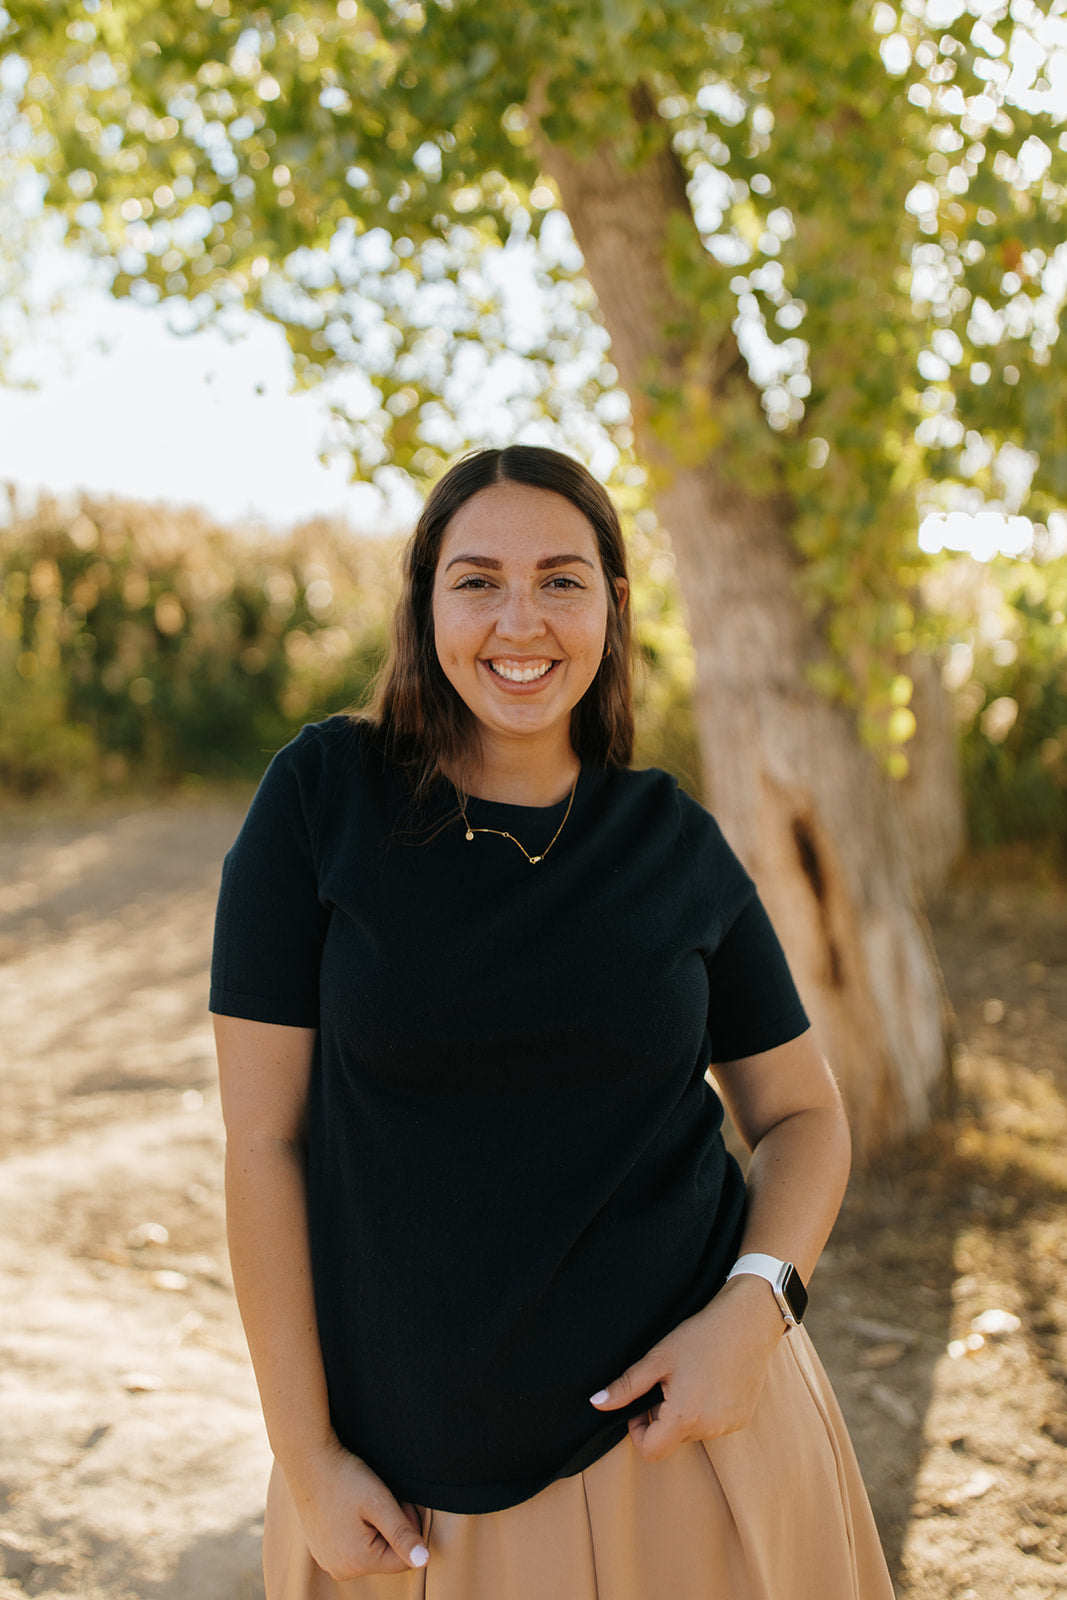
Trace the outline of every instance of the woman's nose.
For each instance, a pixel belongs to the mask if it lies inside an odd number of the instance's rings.
[[[496,624],[498,634],[509,639],[522,639],[536,637],[544,632],[544,620],[534,597],[520,589],[510,589],[503,596]]]

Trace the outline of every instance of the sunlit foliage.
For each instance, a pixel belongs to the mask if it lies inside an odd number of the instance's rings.
[[[87,499],[73,510],[44,499],[32,514],[11,520],[0,533],[0,784],[16,794],[55,788],[258,775],[271,754],[303,724],[360,698],[382,650],[397,557],[395,547],[377,540],[357,540],[326,523],[310,522],[286,538],[223,530],[197,512]]]
[[[1021,840],[1049,851],[1061,864],[1067,861],[1067,556],[1052,562],[1027,564],[1002,559],[985,566],[961,557],[944,565],[933,580],[948,642],[945,679],[954,701],[960,735],[969,838],[978,849]]]
[[[893,754],[913,727],[900,700],[903,660],[926,637],[914,602],[925,561],[914,540],[917,519],[969,484],[999,503],[994,463],[1010,445],[1028,462],[1027,483],[1009,506],[1042,525],[1067,496],[1067,366],[1060,332],[1067,284],[1064,134],[1048,110],[1050,52],[1063,45],[1062,0],[852,0],[833,6],[811,0],[501,3],[485,0],[326,0],[242,6],[227,1],[7,0],[8,46],[24,65],[20,101],[50,193],[77,237],[115,264],[115,292],[172,303],[192,325],[239,301],[285,323],[301,383],[343,366],[362,375],[337,415],[366,473],[396,465],[424,477],[463,442],[475,400],[481,437],[545,426],[585,451],[591,415],[624,452],[633,440],[588,287],[542,157],[554,145],[579,156],[605,140],[634,165],[666,138],[683,165],[689,200],[668,250],[680,308],[672,339],[687,354],[683,382],[649,371],[639,401],[679,462],[711,457],[785,500],[801,562],[799,585],[832,650],[812,671],[822,689],[854,705],[862,737]],[[504,245],[522,262],[541,312],[531,324],[511,318],[495,264]],[[708,406],[709,375],[735,334],[752,378]],[[525,360],[493,380],[490,362],[512,344]],[[655,115],[634,115],[639,93]]]
[[[0,791],[25,795],[209,779],[257,779],[271,755],[306,723],[363,702],[384,653],[401,560],[398,540],[359,536],[326,518],[309,521],[284,538],[265,530],[224,528],[197,511],[88,499],[65,504],[44,498],[31,512],[12,514],[0,531]],[[653,518],[641,511],[628,520],[638,642],[638,760],[673,769],[691,789],[699,786],[691,714],[692,653],[679,610],[673,562]]]

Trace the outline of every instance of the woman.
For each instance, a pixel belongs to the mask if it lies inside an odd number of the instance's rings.
[[[433,489],[410,545],[391,658],[370,718],[337,717],[307,728],[272,761],[223,871],[212,982],[227,1145],[227,1202],[234,1277],[275,1458],[263,1538],[268,1600],[805,1600],[891,1600],[892,1590],[849,1442],[825,1379],[800,1327],[804,1290],[842,1199],[850,1151],[842,1107],[754,888],[710,816],[660,771],[631,772],[630,630],[623,544],[611,500],[582,467],[554,451],[517,445],[464,458]],[[746,1184],[721,1141],[722,1104],[704,1077],[708,1063],[752,1156]]]

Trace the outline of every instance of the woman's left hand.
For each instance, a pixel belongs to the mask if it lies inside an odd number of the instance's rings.
[[[755,1411],[771,1357],[785,1331],[784,1319],[767,1282],[747,1274],[731,1280],[702,1311],[683,1322],[615,1380],[593,1402],[602,1413],[620,1409],[660,1384],[664,1400],[629,1420],[629,1432],[638,1451],[649,1463],[662,1460],[684,1441],[715,1438],[745,1428]]]

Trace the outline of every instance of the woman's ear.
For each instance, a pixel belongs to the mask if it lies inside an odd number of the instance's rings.
[[[615,580],[616,602],[618,612],[620,613],[625,609],[628,602],[629,594],[629,582],[624,578],[618,578]]]

